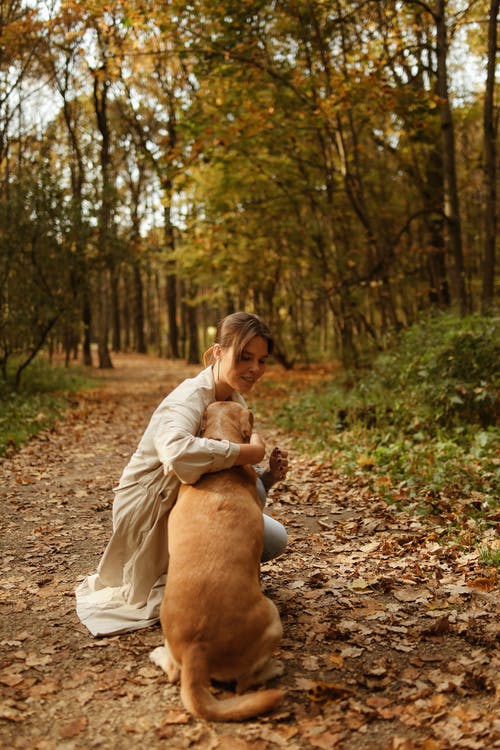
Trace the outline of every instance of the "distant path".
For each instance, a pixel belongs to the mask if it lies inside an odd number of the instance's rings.
[[[200,368],[150,357],[121,355],[114,358],[115,369],[101,373],[102,387],[75,399],[73,411],[55,429],[38,437],[12,458],[0,459],[2,567],[0,583],[0,747],[42,750],[136,749],[262,750],[328,748],[348,750],[438,750],[442,748],[491,748],[500,738],[495,687],[499,690],[498,593],[493,571],[482,570],[475,553],[437,545],[439,531],[428,522],[396,513],[370,495],[362,480],[342,479],[328,466],[295,453],[289,479],[270,494],[269,512],[287,525],[290,547],[280,559],[263,567],[263,585],[280,609],[285,629],[281,653],[287,671],[281,682],[289,691],[283,710],[271,717],[238,725],[218,725],[194,720],[184,713],[178,693],[148,661],[148,652],[162,641],[158,627],[119,637],[96,640],[91,637],[75,616],[73,589],[78,578],[94,570],[110,534],[112,491],[155,406],[170,389]],[[272,379],[286,381],[288,387],[269,389],[269,398],[286,397],[292,381],[306,376],[273,369]],[[286,436],[268,435],[268,448],[276,441],[286,445]],[[263,386],[258,399],[267,397]]]

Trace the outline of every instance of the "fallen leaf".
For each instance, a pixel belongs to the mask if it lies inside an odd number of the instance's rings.
[[[38,698],[55,693],[60,689],[59,683],[54,680],[48,679],[34,685],[30,688],[28,692],[31,698]]]
[[[409,588],[398,589],[394,589],[392,592],[393,596],[399,601],[404,602],[414,602],[420,600],[430,599],[432,595],[427,589],[415,587],[407,587]]]
[[[360,547],[360,551],[367,553],[373,552],[373,551],[377,550],[380,546],[380,542],[378,541],[372,541]]]
[[[495,588],[496,582],[496,578],[479,577],[468,582],[469,586],[477,590],[485,592],[490,592]]]
[[[357,463],[360,468],[366,469],[370,469],[374,467],[376,462],[374,458],[368,454],[363,454],[358,457]]]
[[[358,578],[352,581],[348,584],[348,588],[353,591],[360,593],[364,593],[366,590],[370,590],[372,586],[376,583],[377,579],[366,580]]]
[[[13,701],[6,701],[0,704],[0,719],[4,719],[8,721],[16,722],[20,722],[24,721],[29,714],[29,712],[27,712],[23,709],[19,708]]]
[[[123,725],[126,732],[133,734],[144,734],[150,730],[153,726],[153,716],[146,715],[135,719],[133,723],[129,721]]]
[[[316,748],[320,748],[320,750],[332,750],[337,747],[343,738],[343,734],[327,731],[326,731],[321,734],[312,737],[308,737],[308,740],[311,745]]]
[[[351,696],[353,693],[351,689],[339,684],[331,682],[314,682],[307,692],[309,699],[315,702],[321,703],[333,700],[341,700]]]
[[[290,744],[290,740],[298,734],[298,728],[294,725],[286,725],[278,726],[275,728],[266,725],[262,725],[259,730],[259,737],[269,742],[276,744],[281,747],[288,748]]]
[[[344,657],[343,653],[339,652],[332,654],[329,656],[329,660],[332,666],[339,669],[343,667],[344,663]]]
[[[52,661],[52,657],[48,655],[40,656],[34,653],[32,653],[27,655],[26,662],[27,667],[39,667],[49,665]]]
[[[345,646],[341,648],[341,653],[344,658],[356,658],[365,652],[365,648],[361,646]]]
[[[161,722],[161,726],[177,724],[189,724],[192,718],[190,714],[185,711],[178,710],[174,709],[169,709],[171,710],[167,710],[163,717]]]
[[[389,746],[388,745],[388,750],[416,750],[416,747],[412,739],[401,737],[393,737]]]
[[[252,744],[242,738],[232,735],[223,735],[217,739],[217,744],[212,746],[218,750],[249,750],[249,748],[252,748]]]
[[[309,671],[317,671],[319,668],[319,662],[317,656],[306,656],[302,661],[303,667]]]
[[[436,740],[432,738],[426,738],[419,747],[419,750],[443,750],[449,747],[448,742],[441,742]]]
[[[88,721],[86,716],[81,716],[65,724],[60,728],[59,732],[59,736],[63,739],[68,739],[79,736],[87,727]]]
[[[3,672],[0,676],[0,683],[9,687],[14,687],[20,684],[24,679],[23,675],[17,672],[15,673]]]

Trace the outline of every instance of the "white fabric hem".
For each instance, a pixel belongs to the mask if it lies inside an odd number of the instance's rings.
[[[159,620],[160,607],[163,596],[165,576],[161,578],[153,588],[146,603],[142,605],[135,605],[127,603],[124,598],[124,587],[105,587],[99,590],[94,588],[98,575],[94,574],[83,581],[75,590],[76,598],[76,611],[79,618],[93,636],[106,636],[130,632],[156,624]]]

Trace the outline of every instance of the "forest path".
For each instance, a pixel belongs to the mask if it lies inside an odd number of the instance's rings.
[[[397,750],[500,747],[498,619],[498,593],[494,572],[480,567],[477,552],[438,544],[436,522],[395,511],[371,495],[362,479],[339,477],[328,464],[293,453],[288,479],[270,493],[268,511],[288,528],[290,546],[280,558],[262,567],[263,589],[278,605],[285,628],[279,657],[285,662],[285,676],[275,682],[288,688],[287,700],[275,714],[239,724],[217,724],[196,720],[183,711],[178,691],[149,660],[149,652],[162,642],[159,626],[112,638],[93,639],[76,617],[73,588],[82,575],[93,572],[110,534],[112,491],[156,404],[174,385],[200,369],[150,357],[121,355],[114,357],[115,369],[100,374],[102,386],[77,397],[68,418],[11,457],[0,459],[2,566],[0,585],[0,747],[51,750],[194,748],[201,750],[310,750],[314,748],[353,750]],[[258,386],[260,403],[286,395],[305,375],[271,368],[274,381],[285,383],[280,389]],[[268,449],[277,442],[287,448],[287,436],[266,432]]]

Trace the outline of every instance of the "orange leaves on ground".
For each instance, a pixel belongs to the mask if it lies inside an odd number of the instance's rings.
[[[442,531],[436,521],[397,511],[376,498],[362,477],[346,480],[327,463],[290,452],[291,470],[287,480],[270,491],[267,511],[286,525],[290,546],[280,558],[262,566],[263,588],[280,609],[285,632],[278,656],[285,663],[285,674],[277,681],[288,693],[278,712],[236,725],[220,725],[197,721],[182,708],[178,687],[169,685],[162,673],[149,665],[149,652],[162,642],[159,627],[112,638],[93,639],[75,617],[73,589],[78,578],[94,569],[111,531],[111,489],[165,387],[194,372],[163,360],[152,360],[152,371],[144,372],[145,358],[132,358],[129,371],[119,366],[128,359],[119,355],[115,372],[102,374],[108,386],[83,398],[79,414],[2,463],[4,496],[0,530],[4,544],[0,581],[0,647],[0,730],[10,750],[93,747],[98,739],[102,750],[131,747],[207,750],[367,750],[449,750],[493,747],[497,738],[500,660],[498,645],[498,582],[494,571],[481,563],[477,549],[442,543]],[[322,372],[288,374],[275,372],[276,388],[300,388],[299,380],[322,376]],[[267,392],[263,383],[260,397],[273,409],[274,385]],[[286,434],[278,439],[286,449]],[[64,717],[48,724],[47,717]]]
[[[79,736],[86,729],[88,722],[87,718],[84,716],[80,716],[61,726],[59,732],[59,736],[63,739],[70,739]]]

